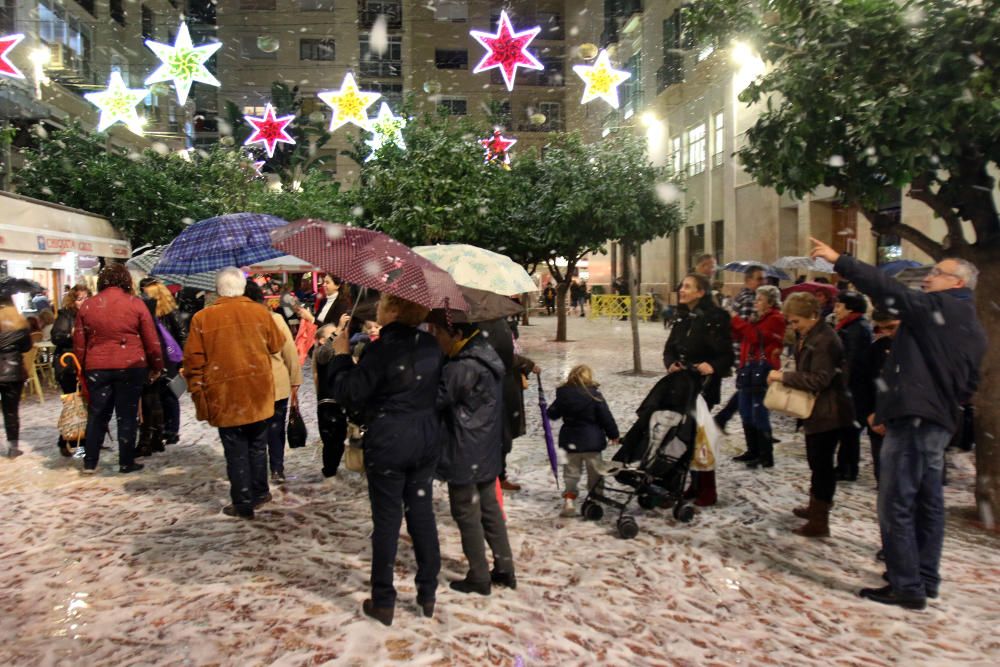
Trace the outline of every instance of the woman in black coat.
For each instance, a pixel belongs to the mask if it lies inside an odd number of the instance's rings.
[[[404,511],[417,562],[416,584],[417,600],[425,616],[433,616],[440,556],[432,499],[432,484],[440,452],[439,420],[436,405],[443,356],[436,338],[416,328],[429,314],[426,308],[391,295],[383,294],[377,309],[377,322],[382,326],[379,339],[367,345],[356,365],[350,353],[347,315],[340,321],[340,333],[333,342],[334,356],[326,369],[331,398],[350,412],[360,414],[366,431],[362,442],[374,528],[372,534],[371,598],[363,602],[363,613],[391,626],[396,598],[393,575],[400,529]]]
[[[352,307],[352,299],[347,285],[333,276],[326,274],[322,282],[323,298],[316,300],[313,313],[300,306],[297,312],[299,316],[315,323],[318,327],[327,324],[339,325],[342,315],[351,313]]]
[[[77,391],[78,379],[75,365],[67,358],[68,364],[64,366],[59,362],[63,354],[73,352],[73,332],[79,307],[92,295],[91,290],[85,284],[77,284],[66,293],[63,297],[59,312],[53,325],[51,336],[51,340],[54,346],[53,364],[55,371],[56,378],[63,394],[69,394]],[[58,441],[58,446],[61,454],[65,457],[73,456],[67,443],[60,434]]]
[[[671,330],[663,352],[663,361],[669,375],[690,368],[702,376],[701,392],[710,408],[720,402],[721,378],[730,374],[734,359],[729,314],[714,303],[709,280],[701,274],[691,273],[683,279],[678,291],[679,305],[671,325]],[[703,507],[715,504],[717,500],[715,471],[691,472],[691,485],[684,496],[696,498],[695,504]]]
[[[862,401],[867,383],[865,368],[868,361],[868,353],[873,337],[870,323],[864,318],[868,305],[864,296],[856,292],[844,290],[839,293],[837,301],[834,306],[835,329],[843,345],[845,356],[846,383],[855,405],[855,414],[859,417],[853,426],[844,429],[838,450],[836,471],[838,481],[857,481],[860,458],[860,436],[863,428]]]

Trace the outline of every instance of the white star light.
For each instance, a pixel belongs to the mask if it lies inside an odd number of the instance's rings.
[[[351,123],[365,130],[370,130],[370,120],[367,115],[367,108],[373,104],[381,95],[380,93],[361,91],[358,87],[353,75],[350,71],[345,76],[339,91],[322,91],[316,94],[323,102],[330,106],[333,111],[329,128],[331,133],[347,123]]]
[[[583,65],[574,65],[573,70],[585,83],[585,88],[581,102],[583,104],[601,97],[615,109],[619,108],[618,86],[632,76],[630,72],[612,68],[609,53],[605,50],[601,50],[593,66]]]
[[[371,149],[371,154],[366,158],[366,162],[374,159],[379,149],[388,144],[394,144],[403,151],[406,147],[402,134],[402,130],[406,124],[405,118],[394,116],[387,102],[382,103],[376,118],[371,121],[371,130],[374,136],[365,142]]]
[[[139,118],[135,108],[148,94],[147,89],[128,89],[119,71],[111,71],[107,87],[104,91],[88,93],[84,95],[87,100],[99,108],[101,112],[97,131],[103,131],[117,122],[122,122],[133,132],[137,134],[143,134],[143,120]]]
[[[173,46],[149,40],[145,41],[146,46],[153,51],[163,64],[144,81],[147,86],[157,82],[173,81],[176,89],[178,102],[182,105],[186,102],[193,81],[220,87],[220,82],[209,72],[204,63],[222,46],[222,42],[212,42],[194,48],[186,23],[182,22]]]

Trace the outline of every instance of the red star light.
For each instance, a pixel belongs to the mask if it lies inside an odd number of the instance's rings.
[[[485,162],[490,162],[495,160],[499,160],[504,164],[509,164],[510,160],[508,151],[518,140],[507,138],[502,135],[501,130],[497,129],[491,138],[478,140],[485,150]]]
[[[499,25],[495,34],[474,30],[469,33],[487,50],[486,54],[474,69],[474,74],[495,68],[500,68],[508,90],[512,90],[517,67],[535,70],[543,70],[544,66],[526,48],[541,30],[539,26],[518,33],[514,32],[509,18],[504,10],[500,16]]]
[[[15,34],[7,36],[0,37],[0,75],[4,75],[16,78],[24,79],[24,74],[14,65],[9,61],[7,53],[26,37],[22,34]]]
[[[275,113],[270,103],[267,103],[263,117],[253,117],[248,115],[243,118],[255,129],[254,133],[246,140],[245,145],[249,145],[257,143],[263,143],[269,157],[273,157],[274,152],[277,142],[295,144],[294,140],[285,129],[294,119],[294,115],[289,115],[278,118],[275,117]]]

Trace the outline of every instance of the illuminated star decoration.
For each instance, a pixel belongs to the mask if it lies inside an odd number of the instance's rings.
[[[173,46],[149,40],[144,41],[146,45],[161,60],[162,65],[146,79],[145,85],[173,80],[176,90],[178,103],[184,105],[194,81],[220,87],[220,82],[205,68],[205,62],[222,46],[222,42],[213,42],[194,47],[186,23],[182,22]]]
[[[541,30],[539,26],[518,33],[514,32],[510,20],[505,11],[501,11],[499,25],[495,34],[479,31],[470,31],[470,35],[488,51],[472,72],[478,73],[495,68],[500,69],[508,90],[512,90],[517,67],[535,70],[543,70],[544,66],[526,48]]]
[[[329,131],[331,132],[348,123],[352,123],[365,130],[370,130],[370,120],[367,115],[367,109],[382,95],[378,93],[360,91],[352,73],[347,73],[339,91],[326,91],[318,93],[318,97],[333,109]]]
[[[609,53],[605,50],[601,50],[594,65],[574,65],[573,70],[584,81],[585,85],[581,105],[598,98],[602,98],[616,109],[619,107],[618,86],[632,76],[630,72],[612,68]]]
[[[508,151],[518,140],[507,138],[502,135],[501,130],[496,129],[491,138],[478,140],[485,150],[485,162],[499,161],[505,166],[509,165],[510,159]]]
[[[403,151],[406,147],[402,134],[402,130],[406,124],[405,118],[394,116],[387,102],[383,102],[375,119],[371,121],[371,131],[373,135],[371,139],[364,141],[371,149],[371,154],[366,158],[366,162],[375,158],[378,151],[385,145],[393,144]]]
[[[294,140],[288,133],[286,128],[294,119],[294,114],[276,118],[275,112],[271,104],[267,103],[262,117],[244,116],[245,121],[253,127],[254,131],[246,141],[244,145],[249,145],[257,143],[263,143],[269,157],[273,157],[274,152],[277,142],[295,144]]]
[[[16,78],[24,79],[24,74],[14,65],[9,61],[7,53],[26,37],[22,34],[15,34],[7,36],[0,37],[0,75],[4,75]]]
[[[118,122],[122,122],[133,132],[137,134],[143,134],[142,126],[143,122],[139,117],[135,108],[148,94],[147,89],[128,89],[120,72],[116,70],[111,72],[108,82],[108,86],[104,91],[88,93],[84,95],[87,100],[99,108],[101,112],[97,130],[101,132]]]

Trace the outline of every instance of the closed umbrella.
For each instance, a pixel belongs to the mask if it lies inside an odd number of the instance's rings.
[[[307,219],[298,221],[274,231],[271,236],[272,245],[282,253],[294,255],[347,282],[400,297],[431,309],[440,308],[466,311],[468,307],[458,286],[450,275],[403,244],[380,232],[316,220]]]
[[[505,255],[467,244],[444,244],[429,246],[418,246],[413,248],[414,252],[429,260],[449,273],[458,285],[508,296],[521,293],[538,291],[538,287],[524,268]]]
[[[558,457],[552,432],[551,424],[547,412],[547,402],[545,398],[540,375],[537,376],[538,390],[538,400],[541,413],[541,418],[547,450],[551,468],[556,482],[558,485]]]
[[[150,272],[154,275],[175,274],[187,275],[219,270],[227,266],[244,267],[275,258],[284,254],[271,246],[270,232],[287,224],[283,219],[271,215],[252,213],[235,213],[199,221],[184,229],[168,246]]]

